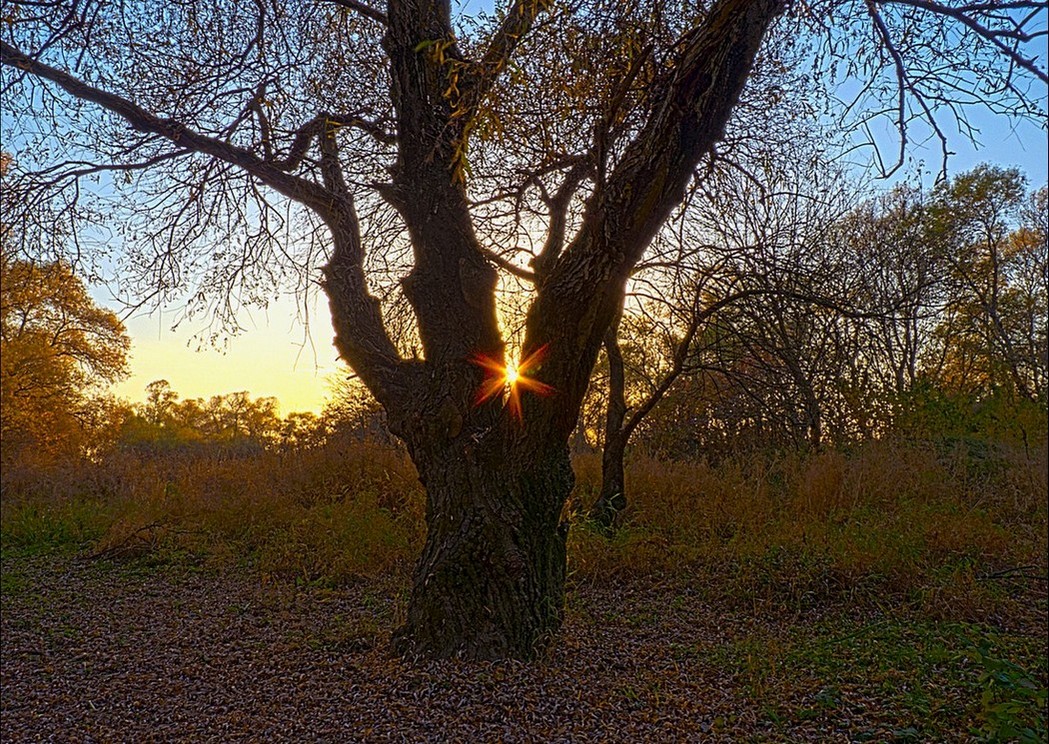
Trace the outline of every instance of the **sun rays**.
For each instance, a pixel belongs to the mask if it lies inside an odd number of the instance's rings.
[[[542,396],[550,395],[554,388],[529,376],[529,372],[534,372],[542,362],[548,348],[545,344],[520,362],[508,361],[505,365],[494,359],[482,354],[475,355],[471,361],[485,369],[485,379],[475,398],[475,405],[479,405],[508,391],[508,403],[512,416],[518,420],[522,420],[522,391],[527,391]]]

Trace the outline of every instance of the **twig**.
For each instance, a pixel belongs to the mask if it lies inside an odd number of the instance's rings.
[[[1044,574],[1030,573],[1038,570],[1039,566],[1030,565],[1009,568],[982,574],[978,574],[975,578],[979,580],[1022,579],[1030,579],[1040,581],[1049,581],[1049,575]]]

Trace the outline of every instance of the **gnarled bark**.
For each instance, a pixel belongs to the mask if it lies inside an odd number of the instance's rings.
[[[538,452],[528,442],[480,441],[466,438],[415,456],[427,494],[427,540],[413,577],[413,590],[406,621],[394,637],[394,648],[401,653],[442,657],[459,656],[478,659],[533,658],[560,627],[565,578],[567,525],[561,523],[561,513],[574,481],[566,446]]]

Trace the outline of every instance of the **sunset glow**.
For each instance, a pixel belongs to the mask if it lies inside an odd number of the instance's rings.
[[[474,356],[471,361],[485,369],[485,379],[475,399],[475,405],[479,405],[508,391],[508,402],[512,415],[518,420],[522,419],[522,411],[521,394],[522,390],[545,396],[553,392],[554,388],[529,376],[529,372],[537,369],[545,357],[547,347],[545,344],[520,362],[508,361],[505,365],[496,360],[481,354]]]
[[[230,339],[226,347],[215,348],[196,340],[207,331],[206,320],[199,324],[183,323],[176,329],[171,328],[173,312],[132,317],[125,323],[132,340],[130,376],[114,386],[112,393],[134,402],[144,401],[147,384],[165,378],[182,399],[203,398],[240,391],[248,391],[254,397],[277,397],[282,415],[297,411],[320,413],[330,395],[329,379],[348,375],[348,367],[337,359],[337,354],[329,340],[333,333],[321,300],[310,300],[308,316],[315,319],[308,331],[295,319],[300,316],[300,306],[293,298],[279,298],[266,310],[243,314],[244,333]]]

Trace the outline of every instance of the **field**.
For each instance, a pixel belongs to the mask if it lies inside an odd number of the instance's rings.
[[[414,663],[390,657],[385,643],[403,613],[412,562],[423,538],[422,493],[407,458],[395,448],[348,442],[284,455],[267,453],[238,458],[116,458],[106,464],[7,480],[2,511],[3,740],[248,740],[653,741],[1045,741],[1046,731],[1047,643],[1047,454],[962,441],[939,444],[901,440],[813,454],[750,454],[718,463],[662,462],[636,457],[629,463],[627,523],[611,540],[589,527],[580,512],[596,495],[599,462],[593,455],[576,458],[577,488],[565,516],[570,522],[570,576],[564,630],[535,664]]]

